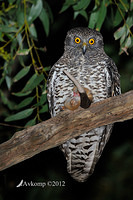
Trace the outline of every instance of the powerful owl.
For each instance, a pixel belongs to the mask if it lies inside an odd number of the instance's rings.
[[[80,84],[82,86],[92,92],[93,102],[97,102],[110,97],[118,95],[121,93],[120,86],[119,74],[116,66],[112,59],[106,55],[104,51],[104,47],[103,38],[100,32],[91,29],[86,27],[78,27],[72,29],[68,32],[66,37],[65,42],[64,52],[60,59],[55,63],[51,69],[48,79],[47,95],[48,99],[50,112],[52,117],[59,113],[65,102],[68,98],[72,98],[74,95],[73,89],[75,85],[73,81],[64,73],[64,70],[70,73]],[[109,125],[103,126],[96,128],[68,141],[61,145],[61,149],[66,157],[67,163],[67,170],[74,179],[80,182],[84,182],[93,172],[96,164],[108,140],[112,130],[113,125],[111,124]]]

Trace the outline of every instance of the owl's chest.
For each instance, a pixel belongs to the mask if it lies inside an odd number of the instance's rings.
[[[77,60],[72,66],[74,67],[71,67],[68,69],[71,74],[81,83],[81,85],[89,89],[92,93],[94,98],[94,102],[107,98],[107,85],[106,81],[105,66],[105,62],[98,62],[92,63],[87,60],[81,59],[82,60]]]
[[[68,71],[71,75],[75,77],[75,79],[79,81],[82,86],[89,89],[92,92],[93,96],[93,100],[94,102],[99,101],[103,99],[107,98],[107,86],[105,74],[105,63],[103,62],[96,62],[94,63],[87,60],[83,58],[79,59],[71,60],[71,61],[68,65],[61,68],[56,71],[57,77],[56,75],[55,83],[56,81],[55,88],[55,94],[54,92],[55,98],[60,98],[62,99],[62,103],[68,96],[72,96],[73,94],[73,89],[74,85],[73,83],[63,72],[64,69]]]

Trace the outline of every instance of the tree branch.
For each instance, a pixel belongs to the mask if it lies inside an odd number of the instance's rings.
[[[126,93],[118,96],[109,98],[100,102],[94,103],[87,109],[80,108],[74,111],[66,110],[60,113],[55,117],[31,127],[15,133],[11,139],[1,144],[0,145],[0,171],[10,167],[35,155],[43,151],[57,146],[63,143],[71,138],[73,138],[85,132],[100,126],[110,124],[116,122],[121,122],[133,118],[133,90]]]

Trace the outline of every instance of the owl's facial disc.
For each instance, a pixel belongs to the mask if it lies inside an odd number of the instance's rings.
[[[87,43],[83,42],[82,48],[83,56],[86,52],[87,46]]]

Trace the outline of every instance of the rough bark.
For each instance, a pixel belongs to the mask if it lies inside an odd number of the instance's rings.
[[[43,151],[57,146],[63,143],[71,138],[75,137],[85,132],[100,126],[109,124],[117,122],[121,122],[133,118],[133,91],[131,91],[126,93],[119,96],[109,98],[103,101],[96,103],[91,104],[91,106],[87,109],[80,108],[74,111],[65,110],[60,113],[55,117],[43,122],[31,127],[15,133],[11,139],[1,144],[0,145],[0,171],[10,167],[35,155]]]

